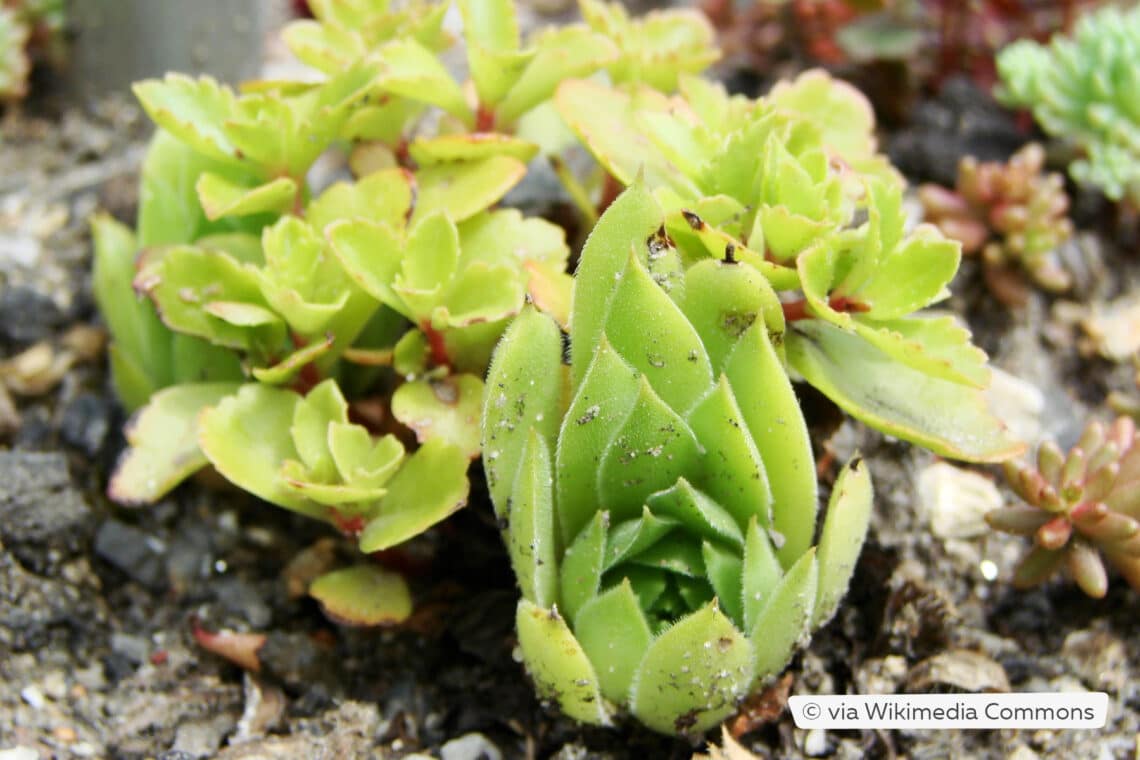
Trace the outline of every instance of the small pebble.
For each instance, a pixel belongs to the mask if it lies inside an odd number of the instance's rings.
[[[0,749],[0,760],[39,760],[40,756],[38,751],[30,747],[19,746],[11,748],[5,749]]]
[[[827,755],[829,751],[827,735],[824,729],[815,728],[808,730],[804,736],[803,743],[803,750],[806,755],[812,757],[821,757]]]
[[[959,468],[944,462],[937,462],[921,471],[918,478],[918,489],[919,502],[926,514],[934,534],[944,539],[955,538],[969,538],[985,534],[990,531],[984,519],[985,514],[1003,504],[1002,496],[993,482],[987,478],[974,472]]]
[[[46,699],[43,693],[37,685],[30,685],[23,689],[20,693],[23,700],[32,707],[37,710],[42,709],[46,703]]]
[[[481,733],[470,733],[445,743],[440,750],[441,760],[502,760],[502,755],[499,749]]]

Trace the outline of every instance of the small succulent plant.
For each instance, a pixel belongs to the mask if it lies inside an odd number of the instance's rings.
[[[981,393],[990,378],[984,354],[969,343],[969,334],[948,318],[929,318],[912,313],[941,299],[959,264],[960,247],[927,224],[908,232],[902,208],[902,179],[877,151],[871,105],[853,88],[815,70],[779,86],[759,102],[728,96],[716,86],[694,78],[681,78],[679,95],[671,98],[646,88],[623,93],[588,81],[562,84],[555,99],[564,118],[612,177],[626,185],[640,174],[666,211],[666,232],[692,255],[720,256],[729,245],[737,259],[754,267],[780,296],[788,323],[783,345],[791,368],[853,416],[885,432],[918,443],[944,455],[967,460],[996,461],[1016,455],[1022,448],[990,413]]]
[[[644,187],[635,183],[607,210],[587,241],[576,277],[570,335],[570,367],[564,367],[560,329],[551,318],[529,309],[514,321],[497,349],[488,380],[482,439],[488,483],[522,593],[516,620],[523,659],[540,692],[577,720],[608,725],[621,708],[659,732],[698,735],[727,716],[752,688],[784,667],[797,645],[832,615],[849,581],[869,520],[872,487],[866,467],[853,460],[836,482],[821,535],[816,543],[817,483],[806,425],[777,350],[786,326],[776,295],[755,268],[734,259],[730,248],[722,261],[669,237],[664,213]]]
[[[19,100],[26,96],[28,91],[28,79],[35,61],[38,57],[59,58],[65,16],[63,0],[8,0],[0,5],[0,100]]]
[[[1034,546],[1015,572],[1014,584],[1023,587],[1038,584],[1064,566],[1085,593],[1098,599],[1106,594],[1108,585],[1106,562],[1115,568],[1133,588],[1140,589],[1140,437],[1131,418],[1121,417],[1108,427],[1096,421],[1087,426],[1076,446],[1066,455],[1051,441],[1039,446],[1035,466],[1012,462],[1005,464],[1007,481],[1026,504],[992,510],[986,518],[992,527],[1005,532],[1033,537]]]
[[[1140,113],[1136,108],[1136,94],[1140,79],[1135,63],[1140,55],[1140,7],[1123,10],[1111,4],[1080,17],[1072,36],[1056,35],[1047,46],[1024,39],[1003,49],[997,60],[1001,83],[996,96],[1007,104],[1031,109],[1038,123],[1049,135],[1069,141],[1082,155],[1069,166],[1075,181],[1101,188],[1110,199],[1140,201]]]
[[[1017,152],[1007,163],[979,162],[972,157],[964,157],[960,163],[957,185],[954,191],[935,185],[923,185],[918,192],[928,221],[939,227],[945,235],[961,241],[966,254],[980,254],[986,267],[1000,269],[1020,265],[1036,284],[1052,292],[1062,292],[1071,287],[1071,277],[1058,263],[1054,254],[1058,246],[1072,235],[1073,226],[1067,215],[1069,204],[1062,177],[1056,173],[1042,174],[1045,150],[1034,142]]]

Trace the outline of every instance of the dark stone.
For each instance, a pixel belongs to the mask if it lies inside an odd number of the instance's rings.
[[[111,430],[114,411],[112,405],[107,399],[91,393],[81,393],[61,409],[60,432],[63,441],[91,457],[95,457],[101,452]]]
[[[25,567],[34,572],[47,575],[52,573],[62,561],[78,553],[88,543],[92,528],[92,512],[80,493],[72,487],[66,459],[62,454],[15,451],[0,452],[0,539]]]
[[[956,184],[959,160],[965,155],[972,155],[980,161],[1004,161],[1031,138],[1017,128],[1013,113],[997,104],[989,94],[981,90],[968,78],[959,77],[947,81],[935,99],[924,101],[915,108],[911,123],[895,134],[886,147],[892,163],[912,181],[928,181],[952,188]]]
[[[62,311],[50,297],[26,286],[18,285],[0,289],[0,335],[11,341],[19,343],[30,343],[48,337],[69,320],[70,316]]]
[[[64,626],[69,629],[82,629],[88,625],[103,627],[102,617],[91,604],[89,596],[78,588],[59,580],[42,577],[26,571],[16,559],[0,545],[0,651],[9,650],[16,651],[40,649],[47,645],[54,629]]]
[[[30,451],[45,451],[57,448],[55,441],[55,431],[52,421],[50,412],[44,404],[38,403],[29,405],[20,409],[21,423],[12,443],[14,448]]]
[[[104,676],[110,684],[116,684],[134,674],[136,670],[136,665],[130,658],[118,652],[109,652],[102,659]]]
[[[264,629],[272,622],[272,612],[265,602],[261,593],[239,577],[228,577],[214,580],[211,585],[215,597],[225,610],[246,620],[253,629]]]
[[[166,549],[160,541],[134,527],[111,518],[101,525],[95,538],[95,551],[97,555],[142,585],[153,590],[160,590],[166,587],[166,580],[164,564]]]

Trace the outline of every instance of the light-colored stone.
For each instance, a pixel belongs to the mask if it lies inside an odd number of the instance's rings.
[[[917,486],[919,501],[934,534],[944,539],[953,538],[969,538],[988,533],[989,529],[984,519],[986,513],[1002,505],[1003,500],[995,484],[989,479],[971,471],[965,470],[943,462],[937,462],[920,471]]]
[[[1082,322],[1082,326],[1087,334],[1093,341],[1099,353],[1106,358],[1118,361],[1125,360],[1140,351],[1140,293],[1133,293],[1115,301],[1101,304],[1094,304],[1089,315]]]

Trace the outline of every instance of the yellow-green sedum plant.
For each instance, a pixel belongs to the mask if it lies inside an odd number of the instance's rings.
[[[668,97],[647,88],[620,91],[589,81],[571,81],[560,86],[556,100],[563,117],[611,176],[627,186],[640,174],[665,211],[664,230],[677,242],[687,265],[705,257],[721,257],[728,247],[776,292],[788,326],[781,336],[788,367],[858,419],[889,434],[923,445],[942,455],[972,461],[1001,461],[1022,451],[987,406],[983,392],[990,380],[985,356],[951,317],[933,317],[914,313],[943,299],[960,260],[960,246],[927,224],[909,230],[902,205],[903,181],[876,148],[872,111],[861,93],[821,72],[807,72],[759,101],[727,96],[721,88],[700,79],[681,77],[679,96]]]
[[[540,692],[577,720],[607,725],[624,710],[659,732],[698,735],[727,716],[742,697],[782,669],[797,646],[833,614],[847,586],[867,528],[872,499],[868,470],[856,459],[840,474],[818,539],[816,473],[807,428],[778,349],[787,325],[776,294],[761,274],[726,251],[723,260],[690,250],[666,234],[665,213],[642,184],[633,185],[607,210],[587,241],[576,276],[570,334],[570,366],[564,366],[562,337],[555,321],[530,308],[516,319],[497,348],[488,379],[483,421],[484,462],[490,490],[522,592],[516,620],[523,659]]]

